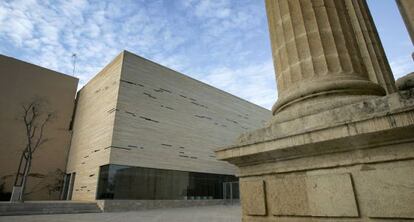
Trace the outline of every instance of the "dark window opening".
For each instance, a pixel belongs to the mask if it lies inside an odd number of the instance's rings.
[[[113,108],[111,109],[106,112],[111,113],[112,113],[116,111],[119,111],[119,109]]]
[[[212,120],[212,118],[207,116],[195,115],[194,116],[199,118],[204,119]]]
[[[238,122],[234,120],[226,118],[226,120],[235,124],[238,124]]]
[[[124,150],[131,150],[131,148],[129,148],[130,146],[129,144],[128,147],[113,146],[108,147],[110,148]]]
[[[143,94],[148,96],[149,97],[153,99],[157,99],[157,98],[153,96],[149,93],[144,92]]]
[[[169,90],[161,88],[157,89],[152,89],[156,92],[162,92],[160,93],[164,92],[167,92],[171,94],[172,92]]]
[[[146,117],[140,116],[140,118],[145,120],[157,123],[159,123],[159,121],[151,119]]]
[[[143,87],[145,87],[141,84],[135,83],[130,81],[124,80],[119,80],[122,82],[133,85],[137,85]]]
[[[125,113],[129,114],[135,117],[137,115],[135,113],[127,111],[125,111]]]
[[[161,105],[161,107],[171,110],[176,110],[174,108],[167,106]]]
[[[197,106],[198,106],[208,109],[208,107],[204,105],[194,102],[190,102],[193,104]]]

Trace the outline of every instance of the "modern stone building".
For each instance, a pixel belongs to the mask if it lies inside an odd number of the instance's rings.
[[[215,159],[214,150],[221,146],[232,144],[242,132],[260,128],[271,115],[270,111],[155,63],[125,51],[119,55],[79,91],[75,102],[75,96],[78,79],[11,58],[0,56],[0,89],[3,96],[0,99],[0,185],[5,184],[1,194],[10,194],[13,185],[21,154],[25,146],[24,125],[21,119],[22,105],[37,99],[45,103],[47,112],[53,112],[54,119],[46,125],[45,136],[49,139],[35,154],[29,179],[26,200],[70,199],[75,200],[118,199],[143,200],[176,200],[223,199],[223,183],[235,181],[236,168],[232,165]]]
[[[44,119],[47,113],[52,113],[52,119],[47,124],[44,129],[44,138],[49,140],[41,145],[34,155],[31,172],[28,182],[26,191],[30,193],[27,198],[36,200],[59,199],[60,189],[62,178],[66,169],[66,162],[70,144],[71,134],[70,126],[75,102],[75,97],[78,81],[79,79],[31,64],[12,58],[0,55],[0,166],[0,184],[3,188],[1,191],[2,200],[7,200],[11,193],[19,163],[21,154],[25,148],[27,139],[23,117],[24,113],[23,106],[27,106],[34,102],[42,104],[38,120]]]
[[[271,115],[270,111],[260,107],[155,63],[125,51],[117,57],[79,91],[73,129],[73,134],[67,168],[68,177],[67,184],[67,197],[73,200],[122,199],[156,200],[187,199],[222,199],[223,182],[235,180],[236,167],[225,162],[216,160],[214,150],[219,147],[234,142],[241,133],[260,128]]]
[[[266,5],[279,97],[273,108],[272,122],[266,127],[244,134],[237,143],[217,151],[218,158],[237,165],[239,169],[241,199],[243,211],[243,221],[398,221],[414,219],[414,93],[413,76],[402,80],[398,91],[365,0],[324,0],[314,1],[266,0]],[[413,7],[409,7],[408,1],[401,5],[410,16],[414,13]]]

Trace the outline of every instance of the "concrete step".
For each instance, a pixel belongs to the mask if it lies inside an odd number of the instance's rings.
[[[96,202],[82,202],[60,201],[27,201],[29,202],[20,203],[0,202],[0,216],[23,215],[48,214],[63,214],[86,213],[98,213],[102,212]]]

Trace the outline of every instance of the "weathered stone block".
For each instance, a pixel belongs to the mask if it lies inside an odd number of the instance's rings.
[[[352,184],[351,178],[349,174],[343,174],[339,175],[305,176],[299,176],[280,178],[269,181],[267,188],[269,199],[272,204],[269,209],[273,215],[283,216],[308,216],[331,217],[358,217],[359,215]]]
[[[266,215],[265,194],[264,186],[264,182],[261,180],[259,181],[242,181],[240,182],[240,186],[241,202],[244,216],[245,215]]]
[[[267,185],[268,197],[272,204],[270,210],[273,215],[309,215],[308,198],[306,188],[306,176],[295,176],[297,177],[283,178],[267,181]]]
[[[361,207],[366,211],[367,216],[379,218],[414,218],[414,167],[401,167],[400,168],[388,169],[375,169],[375,168],[355,174],[355,181],[361,203]]]

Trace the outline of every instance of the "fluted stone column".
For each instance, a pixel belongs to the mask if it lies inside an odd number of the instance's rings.
[[[366,15],[367,7],[355,7],[352,3],[341,0],[266,0],[266,4],[272,47],[273,56],[276,69],[276,76],[278,92],[278,100],[272,109],[274,114],[286,110],[290,112],[290,107],[295,107],[291,111],[306,110],[301,112],[305,115],[307,111],[319,110],[323,107],[332,108],[336,105],[342,105],[369,96],[380,96],[385,95],[385,89],[372,80],[376,75],[371,77],[366,64],[378,58],[371,53],[377,51],[371,44],[369,49],[361,50],[360,45],[364,43],[361,38],[368,39],[365,44],[373,39],[370,32],[364,32],[364,27],[373,27],[372,23],[365,21],[360,23],[361,32],[359,39],[355,34],[353,20],[360,20],[362,11]],[[371,69],[378,66],[371,65]],[[353,15],[347,11],[353,11]]]
[[[365,0],[345,0],[345,2],[351,21],[360,52],[370,80],[378,84],[384,88],[388,94],[396,92],[395,81],[390,66],[386,57],[385,52],[381,43],[374,23],[366,2]]]
[[[402,16],[409,34],[414,45],[414,1],[412,0],[396,0],[399,10]]]
[[[411,39],[411,40],[414,45],[414,1],[412,0],[396,0],[399,10],[404,21],[406,27]],[[414,53],[413,51],[412,55],[413,61],[414,59]]]

